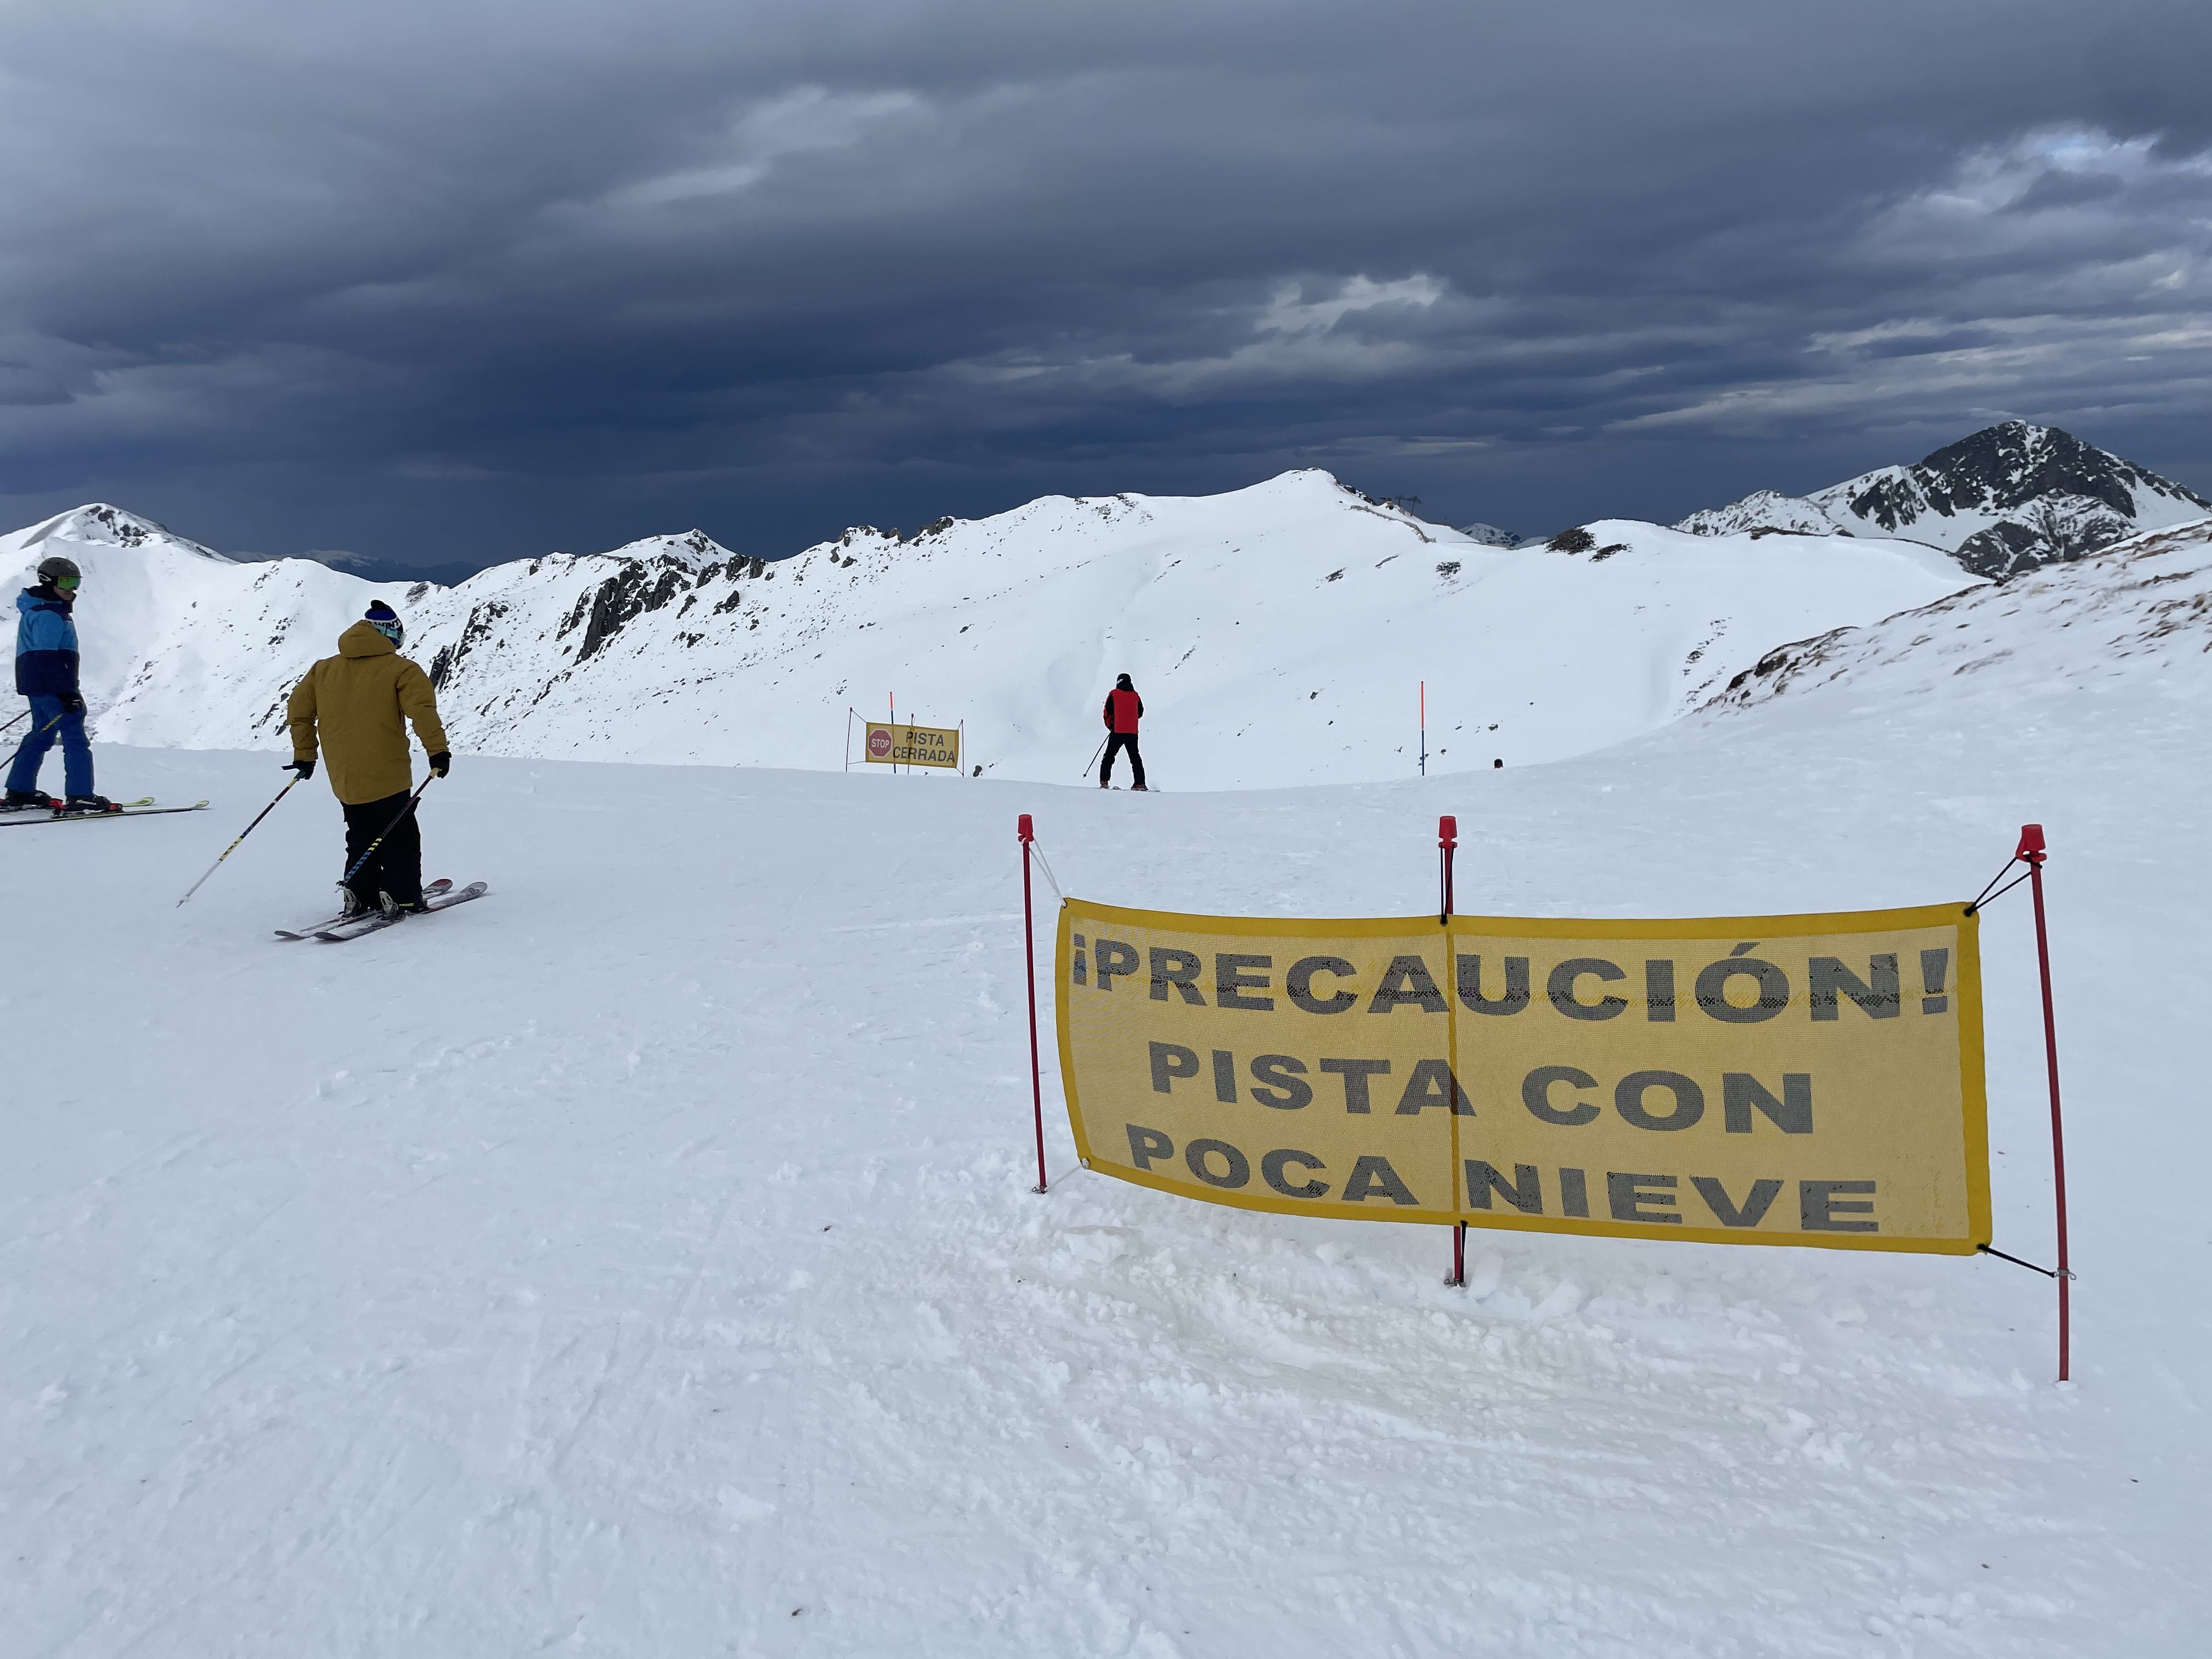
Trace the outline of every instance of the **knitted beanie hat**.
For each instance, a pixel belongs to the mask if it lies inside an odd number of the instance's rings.
[[[364,617],[370,624],[392,641],[396,647],[404,641],[404,628],[397,613],[380,599],[371,603]]]

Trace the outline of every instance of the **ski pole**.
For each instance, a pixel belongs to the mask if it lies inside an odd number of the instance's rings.
[[[1086,779],[1091,775],[1091,767],[1095,765],[1107,742],[1107,737],[1102,736],[1101,741],[1080,775]]]
[[[190,899],[220,866],[301,780],[296,773],[274,799],[223,852],[209,869],[177,902],[179,907]]]
[[[33,732],[27,735],[19,748],[33,741],[52,729],[66,718],[69,711],[65,709]],[[5,731],[5,726],[0,726],[0,731]],[[12,720],[7,723],[11,726],[15,722]],[[25,714],[30,714],[31,710],[26,709]],[[17,719],[24,718],[20,714]]]
[[[414,791],[403,808],[369,845],[341,878],[340,885],[346,885],[370,860],[383,842],[413,811],[423,792],[439,774],[434,772],[427,775],[422,785]]]

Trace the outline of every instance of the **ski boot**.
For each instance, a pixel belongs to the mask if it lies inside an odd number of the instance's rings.
[[[0,797],[0,811],[16,811],[40,809],[52,811],[59,805],[52,797],[39,790],[18,791],[6,790],[3,797]]]
[[[58,810],[63,816],[91,816],[120,811],[122,807],[107,798],[98,794],[69,795]]]
[[[349,887],[341,884],[339,889],[341,906],[340,919],[346,921],[356,919],[366,914],[373,908]]]
[[[1149,793],[1147,786],[1143,783],[1135,783],[1129,787],[1133,792]]]
[[[379,892],[380,907],[386,915],[394,917],[422,915],[427,913],[428,907],[426,902],[419,896],[412,901],[404,902],[394,899],[389,893]]]

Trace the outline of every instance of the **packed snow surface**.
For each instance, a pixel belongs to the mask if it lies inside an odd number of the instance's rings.
[[[338,814],[319,783],[285,803],[186,908],[173,902],[281,781],[271,755],[101,748],[104,789],[216,801],[207,815],[0,830],[9,1093],[0,1198],[0,1597],[9,1655],[452,1656],[493,1655],[1529,1656],[2194,1658],[2212,1612],[2203,1170],[2212,1154],[2192,1021],[2210,999],[2202,638],[2106,673],[2055,678],[2029,650],[1928,691],[1917,666],[1865,673],[1564,763],[1376,785],[1158,797],[993,781],[465,758],[423,805],[430,872],[491,881],[486,901],[342,946],[272,944],[268,929],[315,915],[337,867]],[[2070,1133],[2077,1383],[2055,1388],[2051,1283],[2003,1261],[1473,1233],[1468,1287],[1446,1288],[1447,1232],[1214,1209],[1079,1171],[1048,1071],[1050,1194],[1033,1184],[1015,813],[1032,810],[1060,884],[1101,900],[1272,916],[1414,914],[1432,900],[1436,815],[1458,814],[1462,906],[1498,915],[1717,915],[1882,906],[1971,895],[2034,819],[2049,827],[2051,919]],[[2021,892],[1985,921],[1996,1243],[2049,1261],[2051,1169],[2030,915]]]
[[[408,652],[431,670],[457,753],[842,769],[854,714],[965,725],[969,760],[992,777],[1073,781],[1103,735],[1099,708],[1117,672],[1130,672],[1146,703],[1144,749],[1157,785],[1179,790],[1400,778],[1419,770],[1425,682],[1431,769],[1522,763],[1589,751],[1675,719],[1776,644],[1921,605],[1975,580],[1938,551],[1903,540],[1694,536],[1632,521],[1597,521],[1584,551],[1498,548],[1368,501],[1323,473],[1305,471],[1216,497],[1045,498],[985,520],[943,520],[908,539],[864,529],[774,564],[739,557],[693,532],[599,555],[558,554],[492,568],[456,587],[368,582],[305,559],[234,565],[190,544],[114,536],[97,509],[0,542],[0,561],[66,551],[88,572],[78,617],[96,736],[114,741],[213,748],[279,743],[287,692],[374,597],[405,617]]]

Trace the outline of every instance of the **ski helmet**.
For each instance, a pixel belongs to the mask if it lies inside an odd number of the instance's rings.
[[[380,599],[372,602],[365,615],[365,620],[398,647],[404,642],[404,627],[397,613]]]
[[[64,583],[74,587],[82,580],[82,571],[74,562],[64,556],[55,556],[42,561],[37,568],[37,573],[42,581],[59,586]]]

